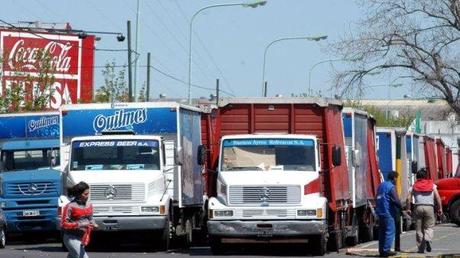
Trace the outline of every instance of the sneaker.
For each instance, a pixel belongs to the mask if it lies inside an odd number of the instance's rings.
[[[426,243],[426,250],[427,252],[431,252],[432,250],[431,244],[428,240]]]

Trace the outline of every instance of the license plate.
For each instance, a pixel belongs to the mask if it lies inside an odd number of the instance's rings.
[[[38,210],[24,210],[23,212],[23,216],[28,217],[38,216],[40,215],[40,211]]]
[[[272,237],[273,233],[273,230],[271,229],[261,229],[257,230],[257,237],[266,238]]]

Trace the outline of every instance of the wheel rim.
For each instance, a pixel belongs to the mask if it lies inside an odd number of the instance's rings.
[[[4,246],[5,246],[6,242],[6,238],[4,229],[3,228],[0,232],[0,237],[1,245]]]

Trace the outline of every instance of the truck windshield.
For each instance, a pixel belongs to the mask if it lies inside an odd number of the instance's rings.
[[[160,169],[159,142],[154,140],[99,140],[95,141],[76,141],[72,143],[72,150],[70,166],[70,170],[156,170]]]
[[[299,171],[315,171],[315,145],[313,140],[308,139],[233,139],[231,140],[224,140],[223,145],[223,151],[221,165],[221,171],[262,170],[269,170],[274,171],[278,170]]]
[[[44,168],[49,168],[55,166],[59,166],[59,151],[56,149],[31,149],[29,150],[2,150],[1,155],[3,166],[2,170],[5,171],[30,170]]]

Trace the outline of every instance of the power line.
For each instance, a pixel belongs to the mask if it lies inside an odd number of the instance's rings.
[[[171,79],[181,83],[185,85],[186,87],[188,84],[188,82],[168,73],[163,71],[155,66],[151,65],[150,67],[154,70],[163,75]],[[93,66],[78,66],[78,68],[105,68],[109,67],[120,68],[127,68],[127,65],[108,65],[110,66],[104,65],[95,65]],[[191,84],[193,87],[205,90],[214,91],[216,90],[213,88],[206,87],[199,85],[195,84]],[[227,95],[235,97],[235,95],[229,92],[223,90],[219,90],[223,93],[227,94]],[[147,66],[145,65],[141,65],[138,67],[143,68],[147,68]]]
[[[198,39],[199,43],[204,50],[211,62],[213,64],[224,81],[224,82],[228,88],[231,92],[234,92],[231,86],[231,85],[227,79],[224,75],[222,71],[213,57],[202,40],[199,36],[199,35],[194,32],[193,32],[196,38]],[[183,18],[188,22],[189,22],[185,13],[182,8],[177,2],[178,1],[173,1],[174,3],[177,7]]]

